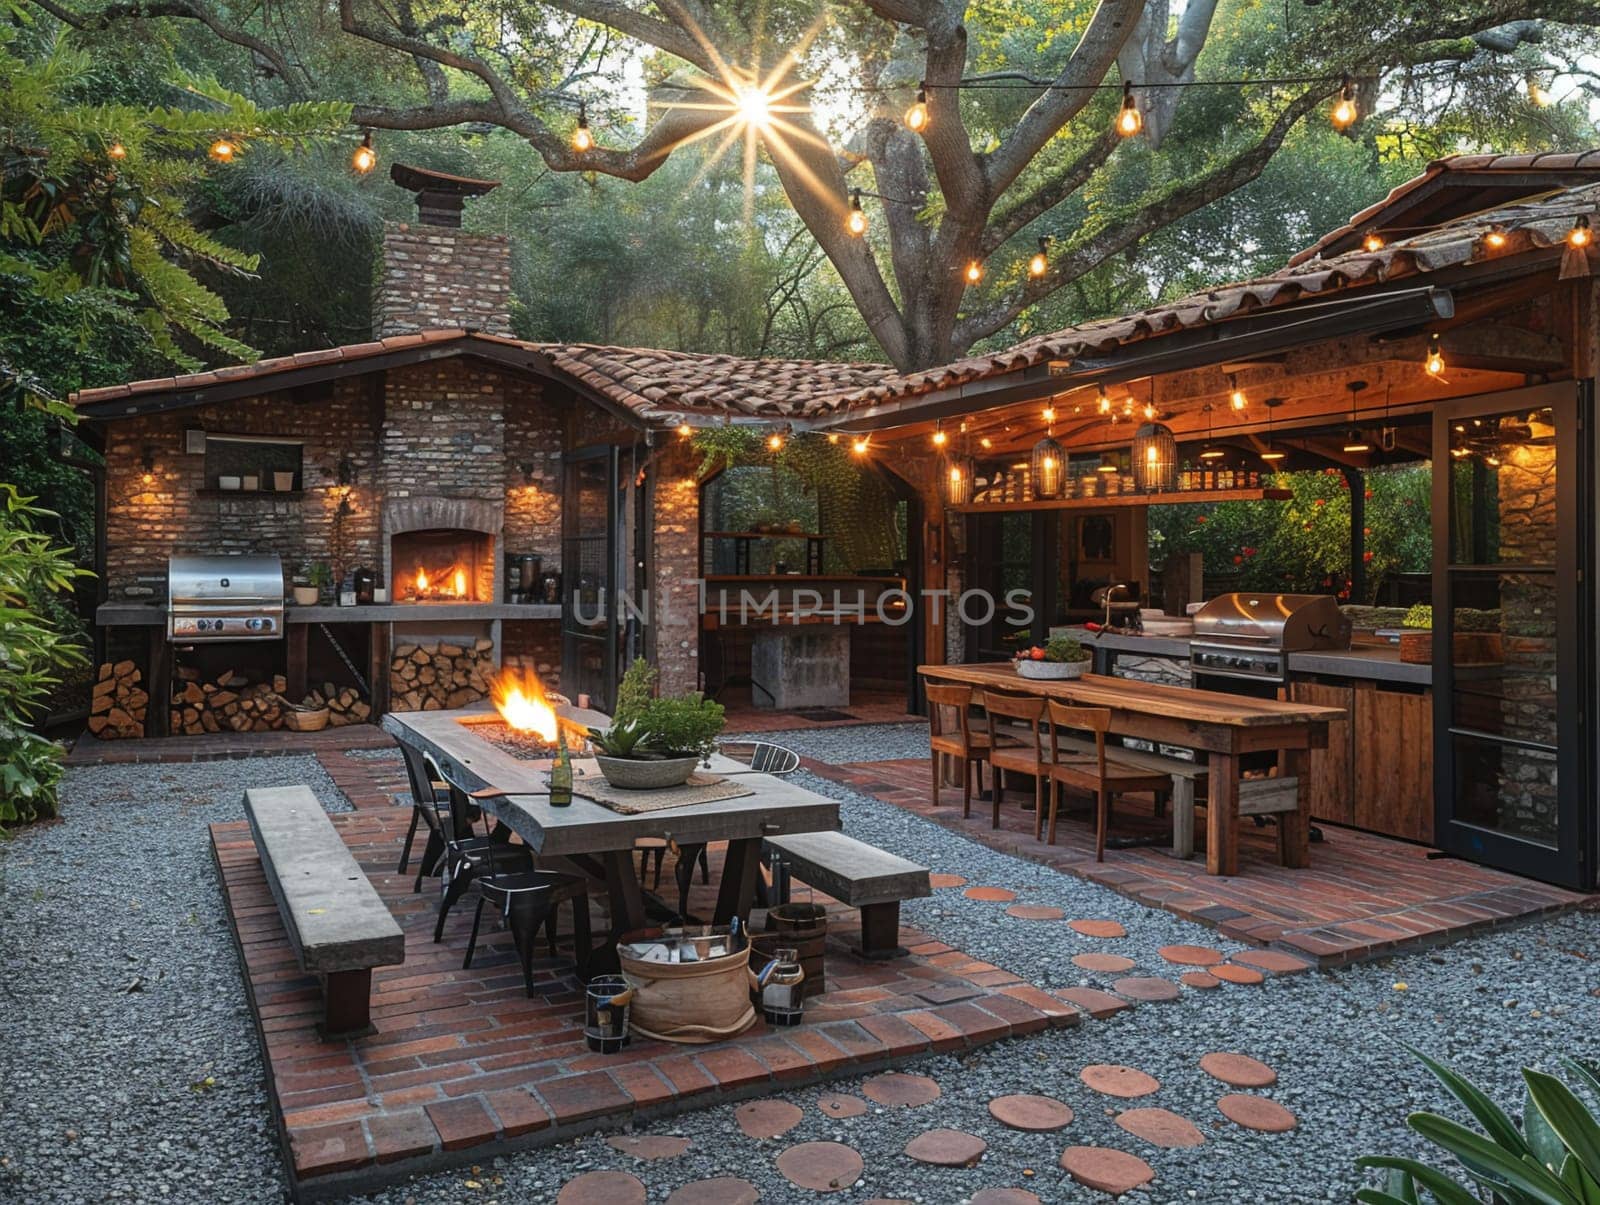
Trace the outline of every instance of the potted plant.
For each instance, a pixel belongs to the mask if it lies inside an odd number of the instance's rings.
[[[1500,611],[1458,607],[1453,610],[1454,621],[1451,644],[1451,658],[1456,665],[1476,665],[1497,664],[1503,660],[1502,615]],[[1403,662],[1424,664],[1431,663],[1433,654],[1432,607],[1425,604],[1416,604],[1409,609],[1402,622],[1403,631],[1400,637],[1400,657]]]
[[[325,599],[326,593],[332,582],[332,575],[330,567],[326,562],[312,562],[307,569],[307,579],[309,583],[309,602],[301,605],[313,605]],[[301,603],[301,596],[297,590],[296,602]]]
[[[1063,633],[1051,636],[1045,645],[1020,649],[1015,655],[1015,664],[1019,676],[1034,679],[1076,679],[1085,672],[1091,660],[1091,655],[1074,636]]]
[[[637,659],[626,673],[619,687],[617,708],[611,728],[589,730],[600,771],[611,785],[625,789],[655,789],[683,784],[698,762],[710,757],[725,723],[723,706],[696,693],[652,698],[648,695],[657,674],[643,659]]]
[[[291,583],[292,600],[296,606],[314,606],[319,600],[319,589],[311,582],[312,565],[308,563],[303,565],[294,573]]]

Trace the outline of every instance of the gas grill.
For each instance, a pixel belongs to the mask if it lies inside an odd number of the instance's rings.
[[[282,638],[284,626],[284,581],[280,558],[275,555],[239,555],[235,556],[172,556],[168,564],[167,636],[170,642],[192,643],[227,640],[270,640]]]
[[[1231,593],[1210,600],[1194,616],[1194,634],[1190,644],[1190,663],[1193,674],[1281,683],[1287,680],[1289,653],[1350,648],[1351,626],[1331,595]]]

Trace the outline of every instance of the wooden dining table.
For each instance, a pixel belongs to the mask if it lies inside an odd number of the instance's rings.
[[[442,710],[385,714],[381,726],[395,738],[427,753],[446,782],[472,797],[485,812],[521,838],[540,859],[562,862],[606,886],[611,922],[611,941],[599,955],[601,970],[622,934],[647,926],[646,896],[635,867],[634,848],[637,838],[650,837],[675,841],[686,859],[710,842],[728,841],[713,923],[726,925],[735,915],[746,921],[754,900],[762,840],[778,835],[839,829],[839,803],[718,754],[711,758],[710,771],[750,787],[750,793],[732,798],[626,815],[575,793],[570,806],[551,807],[548,789],[549,761],[518,758],[473,731],[477,725],[497,723],[498,716],[482,710]],[[575,779],[600,773],[593,759],[574,758]],[[591,712],[581,718],[585,724],[606,719]],[[562,708],[570,719],[578,716],[577,709]]]
[[[1244,696],[1093,674],[1065,680],[1022,678],[1010,662],[955,665],[922,665],[918,672],[929,681],[970,685],[975,689],[1036,696],[1110,710],[1110,733],[1188,749],[1204,755],[1208,765],[1207,872],[1218,876],[1238,873],[1238,812],[1242,757],[1267,751],[1277,754],[1281,775],[1296,778],[1299,807],[1279,816],[1281,857],[1286,867],[1308,866],[1310,830],[1306,784],[1309,749],[1326,748],[1329,723],[1346,717],[1341,709]]]

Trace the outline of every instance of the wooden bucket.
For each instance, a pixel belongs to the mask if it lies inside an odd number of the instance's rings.
[[[618,951],[622,972],[633,992],[629,1028],[646,1037],[677,1043],[700,1044],[719,1041],[743,1032],[757,1019],[750,1000],[754,979],[749,969],[750,946],[746,946],[735,953],[688,963],[645,962],[629,956],[621,946]]]
[[[825,991],[826,910],[820,904],[790,903],[773,907],[767,914],[766,931],[753,939],[753,944],[764,958],[770,958],[774,950],[780,947],[795,948],[805,975],[803,996],[808,999]]]

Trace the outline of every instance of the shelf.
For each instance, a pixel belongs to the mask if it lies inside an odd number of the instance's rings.
[[[197,498],[246,499],[300,499],[304,492],[299,489],[287,491],[263,490],[225,490],[214,488],[198,488],[193,492]]]
[[[811,533],[724,531],[702,531],[701,539],[716,538],[741,539],[789,539],[822,540],[828,538],[822,534]]]
[[[1193,491],[1171,491],[1155,494],[1125,494],[1065,499],[984,503],[977,502],[948,509],[956,513],[977,514],[1051,510],[1094,510],[1174,504],[1202,504],[1239,501],[1283,501],[1291,497],[1291,491],[1284,489],[1260,488]]]

